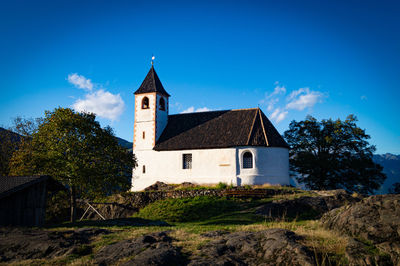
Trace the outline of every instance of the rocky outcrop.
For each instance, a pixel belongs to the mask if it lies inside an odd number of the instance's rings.
[[[84,228],[75,230],[57,231],[52,231],[25,229],[18,229],[2,228],[0,231],[0,262],[11,262],[29,259],[39,259],[44,258],[48,259],[65,255],[86,255],[91,253],[92,249],[90,245],[88,245],[93,237],[102,234],[106,234],[111,233],[107,230],[102,229]]]
[[[0,262],[13,263],[21,263],[25,260],[63,258],[67,255],[78,257],[93,254],[90,264],[101,265],[314,265],[313,253],[299,243],[300,237],[293,232],[283,229],[273,229],[257,232],[240,232],[230,233],[226,231],[212,231],[201,235],[212,240],[199,248],[198,252],[193,255],[188,252],[183,254],[180,247],[176,246],[168,231],[152,233],[130,239],[122,240],[104,246],[94,253],[92,239],[98,235],[112,233],[108,230],[87,228],[74,230],[60,231],[29,230],[23,231],[19,230],[1,231],[0,244]]]
[[[198,255],[191,257],[189,265],[314,265],[314,261],[313,254],[304,246],[298,243],[300,237],[293,232],[283,229],[270,229],[265,231],[255,232],[239,232],[227,234],[221,233],[219,239],[212,241],[200,248]],[[213,236],[218,236],[218,234],[213,234]]]
[[[329,229],[336,230],[362,240],[367,241],[378,247],[380,251],[390,255],[395,266],[400,263],[400,195],[377,195],[366,198],[359,202],[333,210],[325,214],[321,219],[322,224]]]
[[[132,239],[121,241],[104,247],[96,254],[95,263],[101,265],[111,265],[120,260],[125,258],[129,258],[121,265],[186,265],[185,260],[181,253],[179,248],[172,245],[171,243],[172,239],[168,236],[166,232],[159,232]]]
[[[174,186],[169,185],[165,183],[158,181],[157,182],[150,186],[144,189],[144,191],[166,191],[173,190],[174,188]]]
[[[272,218],[289,218],[312,219],[321,217],[325,213],[335,208],[351,203],[362,200],[358,197],[354,197],[350,195],[344,190],[338,189],[340,190],[322,191],[312,191],[320,196],[307,197],[303,197],[287,200],[283,199],[279,200],[275,200],[257,208],[256,213],[262,215]]]

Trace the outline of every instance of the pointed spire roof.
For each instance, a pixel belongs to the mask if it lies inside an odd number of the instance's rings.
[[[155,92],[165,96],[168,97],[170,96],[165,90],[152,64],[151,68],[145,78],[138,90],[135,91],[134,94],[138,94]]]

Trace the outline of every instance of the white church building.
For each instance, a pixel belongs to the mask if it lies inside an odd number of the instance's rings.
[[[169,95],[164,88],[152,66],[140,87],[135,93],[135,107],[133,152],[137,159],[138,166],[133,170],[132,183],[132,191],[140,191],[158,181],[175,184],[186,182],[201,184],[210,184],[222,182],[234,185],[279,184],[284,185],[289,184],[289,146],[262,111],[258,108],[202,112],[169,115]]]

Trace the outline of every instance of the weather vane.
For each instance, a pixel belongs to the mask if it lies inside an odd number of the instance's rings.
[[[151,63],[152,67],[154,64],[155,56],[153,54],[151,60],[152,58]]]

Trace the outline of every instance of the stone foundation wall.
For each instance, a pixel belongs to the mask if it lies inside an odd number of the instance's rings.
[[[211,189],[197,189],[193,190],[180,190],[158,191],[130,192],[114,195],[108,198],[107,204],[96,203],[92,203],[96,208],[106,219],[121,218],[127,217],[132,215],[140,209],[153,202],[160,200],[172,198],[187,198],[199,196],[212,196],[219,197],[228,196],[231,194],[236,194],[241,191],[246,192],[256,192],[258,198],[266,198],[274,195],[291,194],[296,192],[292,190],[280,189],[259,189],[245,190],[233,189],[229,190]],[[98,214],[93,213],[87,217],[90,219],[99,219]]]

